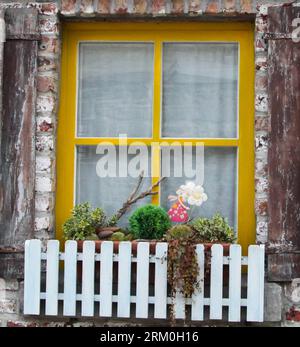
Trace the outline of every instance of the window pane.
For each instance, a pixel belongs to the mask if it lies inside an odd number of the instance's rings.
[[[77,135],[83,137],[117,137],[121,134],[126,134],[130,137],[152,137],[152,109],[153,87],[153,44],[149,43],[81,43],[79,50],[78,124]]]
[[[204,178],[203,187],[205,192],[208,196],[208,200],[199,207],[195,207],[193,216],[211,217],[218,211],[229,220],[230,225],[236,229],[237,183],[237,152],[236,148],[221,147],[204,147]],[[180,161],[177,155],[171,152],[170,178],[165,179],[162,183],[161,205],[167,209],[172,205],[168,200],[168,195],[175,195],[178,188],[187,181],[193,181],[193,178],[180,177],[174,177],[174,167],[178,166],[178,161],[174,162],[174,158]],[[196,160],[195,153],[195,148],[189,157],[185,157],[185,163],[192,163],[194,169]],[[162,166],[167,165],[162,157]]]
[[[237,136],[238,60],[238,44],[234,43],[165,43],[163,49],[163,103],[162,136],[166,137],[205,138],[233,138]]]
[[[97,173],[97,168],[99,173],[100,168],[97,164],[101,158],[102,159],[108,155],[106,151],[104,154],[96,154],[96,146],[77,146],[77,153],[76,187],[76,203],[89,202],[95,207],[102,207],[106,212],[110,216],[116,212],[128,198],[135,187],[137,182],[137,177],[119,177],[118,172],[120,166],[130,162],[136,155],[132,154],[128,154],[123,160],[118,147],[116,149],[116,177],[100,177]],[[128,217],[136,207],[147,203],[151,203],[151,197],[147,197],[134,204],[127,214],[122,217],[118,225],[125,226],[128,224]],[[140,191],[147,189],[151,186],[151,177],[145,177]],[[145,156],[150,173],[150,155]],[[110,165],[114,163],[114,155],[109,155]],[[137,171],[139,174],[140,168],[138,164]],[[125,175],[124,171],[121,172]]]

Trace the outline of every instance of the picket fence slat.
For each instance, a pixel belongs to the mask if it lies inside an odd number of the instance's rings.
[[[118,272],[118,302],[117,313],[118,317],[126,318],[130,318],[130,305],[131,283],[131,243],[127,241],[128,242],[121,242],[119,245],[119,249]]]
[[[82,313],[81,311],[82,316],[94,316],[94,275],[95,263],[94,259],[95,255],[95,243],[92,241],[85,241],[83,244],[83,250],[82,273]]]
[[[76,316],[76,291],[77,269],[77,242],[72,240],[68,240],[65,244],[65,249],[64,272],[64,291],[63,312],[64,316]]]
[[[149,255],[150,251],[148,242],[139,242],[137,249],[137,269],[136,292],[136,318],[148,318],[148,311],[149,281]]]
[[[101,258],[100,277],[100,310],[99,315],[102,317],[112,317],[112,308],[113,272],[113,241],[104,241],[101,245],[101,252],[102,260]]]
[[[155,300],[154,313],[154,317],[158,319],[163,319],[167,318],[167,259],[167,255],[168,247],[167,243],[157,243],[156,248],[156,252],[155,257],[156,255],[155,268]]]
[[[210,319],[222,319],[222,302],[223,280],[223,247],[218,244],[214,244],[211,249],[211,272],[210,295],[211,302],[210,307]]]
[[[46,278],[46,298],[45,315],[57,315],[58,311],[58,290],[59,268],[59,240],[50,240],[47,245],[47,255]]]
[[[260,322],[263,321],[264,291],[264,246],[256,246],[250,245],[248,253],[248,272],[247,295],[247,321],[256,321]]]
[[[160,241],[156,245],[155,254],[150,254],[149,242],[138,242],[137,255],[132,255],[131,242],[119,242],[119,254],[113,254],[113,241],[102,241],[100,253],[95,253],[95,241],[83,241],[83,252],[77,252],[77,241],[66,241],[64,254],[59,252],[59,242],[55,240],[48,241],[46,252],[42,252],[42,245],[40,240],[28,240],[25,244],[24,315],[40,315],[40,301],[45,300],[45,314],[54,316],[58,315],[59,302],[63,301],[63,316],[76,316],[77,301],[81,303],[81,315],[93,317],[95,313],[95,303],[99,303],[99,317],[113,317],[113,303],[117,304],[117,317],[130,318],[132,305],[136,307],[135,314],[136,318],[150,318],[149,305],[154,305],[154,318],[161,319],[168,319],[168,305],[173,304],[175,319],[182,319],[189,318],[193,321],[199,321],[204,320],[204,308],[209,307],[209,319],[223,319],[223,307],[228,307],[228,322],[241,322],[241,313],[242,307],[247,310],[246,320],[253,322],[262,322],[264,313],[264,247],[256,245],[249,246],[247,257],[241,255],[241,245],[231,245],[229,255],[223,256],[223,246],[219,244],[214,244],[211,249],[211,257],[206,257],[204,246],[200,244],[196,246],[196,253],[199,266],[198,282],[199,286],[191,298],[184,298],[178,291],[175,298],[168,296],[167,263],[167,256],[168,244]],[[247,277],[247,296],[242,298],[242,265],[248,266]],[[61,269],[64,273],[64,286],[63,293],[59,293],[59,260],[65,263]],[[136,292],[131,292],[131,281],[132,263],[136,269],[136,276],[135,280]],[[114,262],[118,268],[117,293],[113,293],[114,275]],[[41,272],[46,270],[46,290],[41,292]],[[150,291],[153,272],[154,269],[154,295],[151,297]],[[99,282],[95,288],[95,279],[96,269],[100,269]],[[210,274],[210,280],[206,281],[205,273]],[[209,296],[205,295],[205,287],[208,287]],[[150,270],[150,263],[154,264],[155,268]],[[228,278],[223,285],[223,275]],[[222,297],[227,291],[228,285],[228,297]],[[224,266],[230,270],[224,272]],[[80,268],[83,274],[78,276]],[[187,306],[191,306],[191,310],[186,310]],[[77,292],[80,287],[82,292]],[[185,317],[187,311],[189,317]]]
[[[204,268],[205,264],[204,259],[204,246],[202,245],[197,245],[196,249],[197,257],[199,268],[198,281],[199,287],[193,295],[192,298],[192,309],[191,313],[192,317],[192,320],[201,321],[203,320],[204,314]]]
[[[24,276],[25,281],[24,286],[24,314],[28,314],[37,315],[40,313],[40,302],[41,280],[41,240],[26,240],[25,243],[25,253]]]
[[[229,276],[229,305],[228,320],[231,322],[239,322],[241,314],[241,245],[231,245],[230,247]]]

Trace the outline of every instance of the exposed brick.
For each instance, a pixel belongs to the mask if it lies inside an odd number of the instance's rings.
[[[39,19],[39,25],[41,33],[42,34],[48,34],[57,35],[58,33],[58,26],[57,17],[55,16],[51,16],[47,17],[43,17]]]
[[[260,178],[256,178],[255,181],[256,192],[259,193],[266,193],[268,190],[268,179],[265,177],[258,177]]]
[[[53,196],[50,194],[41,194],[43,195],[37,194],[35,198],[35,207],[36,211],[41,212],[46,212],[52,209],[54,205],[53,204]]]
[[[288,283],[285,287],[285,294],[288,300],[289,300],[294,304],[299,305],[300,303],[300,278],[296,278],[291,281],[293,282]]]
[[[74,15],[76,12],[77,8],[76,3],[78,1],[74,0],[62,0],[61,5],[61,13],[65,15]]]
[[[297,309],[293,306],[288,310],[290,311],[286,312],[286,319],[290,321],[295,321],[300,322],[300,308],[298,309]]]
[[[267,30],[267,23],[268,25],[267,17],[265,16],[256,16],[256,23],[255,21],[256,27],[256,31],[258,32],[265,33]]]
[[[256,175],[261,176],[267,175],[268,171],[268,165],[267,161],[259,158],[257,158],[255,162],[255,171]]]
[[[255,13],[256,1],[254,0],[240,0],[240,7],[241,5],[240,12],[243,13]]]
[[[267,57],[265,56],[258,56],[256,59],[255,63],[256,67],[256,70],[259,71],[263,72],[267,70]]]
[[[257,33],[256,36],[255,43],[255,47],[257,52],[266,52],[267,50],[267,41],[262,33]]]
[[[40,92],[47,92],[51,91],[52,92],[56,92],[57,87],[57,83],[54,78],[47,76],[38,76],[37,81],[37,90]]]
[[[184,1],[182,0],[172,0],[171,5],[172,3],[171,8],[171,13],[176,14],[180,14],[184,13]]]
[[[165,14],[166,13],[165,0],[153,0],[152,5],[152,11],[154,15],[163,14]]]
[[[38,71],[43,72],[55,70],[57,70],[57,59],[53,57],[43,57],[39,56],[37,62],[38,67]]]
[[[16,280],[5,280],[5,290],[8,291],[17,291],[19,288],[19,282]]]
[[[46,36],[43,35],[41,40],[39,43],[39,54],[44,53],[42,54],[54,53],[58,53],[60,49],[59,42],[57,38],[50,37]]]
[[[268,108],[268,99],[266,94],[256,94],[255,99],[255,109],[260,112],[267,112]]]
[[[27,322],[15,321],[10,320],[8,321],[7,322],[7,327],[37,327],[38,325],[39,324],[31,322]]]
[[[263,244],[267,242],[268,234],[268,222],[266,221],[257,221],[256,228],[256,242],[260,244]]]
[[[36,136],[36,150],[39,152],[45,152],[52,151],[54,147],[54,141],[53,136]]]
[[[58,13],[58,8],[56,4],[52,2],[53,3],[49,2],[50,3],[42,3],[40,7],[40,13],[44,15],[54,15]]]
[[[0,302],[0,313],[8,313],[10,314],[17,313],[17,305],[16,300],[12,299],[2,299]]]
[[[257,151],[260,152],[266,152],[268,148],[268,135],[266,134],[257,134],[255,138],[255,146]]]
[[[55,109],[56,105],[56,101],[54,97],[50,95],[39,95],[37,98],[37,112],[47,112],[51,113],[56,110]]]
[[[235,12],[237,11],[236,6],[236,0],[224,0],[224,6],[225,12],[230,12],[228,13]]]
[[[51,229],[52,225],[51,222],[51,218],[48,216],[44,216],[42,217],[37,217],[36,216],[34,225],[35,231],[42,230],[47,230]]]
[[[50,117],[44,116],[40,116],[42,117],[37,117],[37,131],[40,132],[48,132],[46,133],[52,132],[54,126],[53,121],[54,120]]]
[[[268,7],[272,4],[263,4],[258,6],[258,11],[259,15],[263,16],[267,16],[268,12]]]
[[[52,166],[52,159],[48,156],[37,156],[36,159],[36,172],[43,173],[50,173],[50,170]]]
[[[256,89],[262,91],[267,89],[268,81],[267,74],[257,74],[255,80],[255,85]]]
[[[269,118],[268,116],[260,117],[261,116],[255,118],[255,130],[258,131],[269,131]]]
[[[190,0],[189,3],[189,13],[194,14],[198,14],[202,12],[201,7],[201,0]]]
[[[54,189],[54,184],[53,180],[49,177],[37,176],[35,182],[35,190],[38,192],[52,192]]]
[[[124,14],[128,13],[128,0],[115,0],[114,3],[114,12],[118,14]]]
[[[94,13],[94,11],[93,0],[81,0],[80,5],[80,12],[85,15],[90,15]]]
[[[220,9],[220,2],[217,0],[208,0],[208,1],[205,12],[207,13],[214,14],[218,13]]]
[[[111,11],[111,0],[97,0],[97,3],[95,5],[95,11],[101,14],[109,14]]]
[[[263,216],[266,216],[268,211],[268,201],[266,200],[262,200],[258,199],[260,200],[256,200],[255,204],[255,208],[256,214]]]
[[[147,13],[147,11],[148,5],[147,0],[134,0],[133,3],[133,12],[139,14],[143,14]]]

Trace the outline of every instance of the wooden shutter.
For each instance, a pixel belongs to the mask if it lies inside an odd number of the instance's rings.
[[[300,44],[292,41],[292,32],[295,28],[292,25],[294,18],[300,17],[300,8],[288,5],[277,7],[270,7],[268,11],[268,27],[269,49],[268,53],[269,95],[269,104],[271,121],[269,154],[269,178],[270,182],[269,201],[269,248],[271,253],[268,257],[268,279],[276,281],[288,281],[296,277],[300,277]]]
[[[22,272],[22,250],[26,239],[32,238],[34,229],[34,198],[35,166],[35,116],[36,88],[38,35],[38,14],[36,9],[7,9],[5,13],[6,31],[6,40],[4,48],[3,88],[2,93],[3,101],[1,137],[0,194],[0,275],[7,277],[14,274]]]

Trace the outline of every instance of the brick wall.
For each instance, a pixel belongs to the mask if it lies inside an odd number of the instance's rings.
[[[36,7],[39,11],[39,21],[41,36],[38,54],[38,68],[36,118],[37,123],[36,132],[36,175],[35,236],[43,240],[54,238],[55,168],[55,161],[57,114],[59,99],[60,47],[60,23],[59,14],[63,18],[81,18],[86,20],[93,17],[127,19],[138,17],[148,20],[152,17],[185,19],[190,18],[195,20],[223,18],[227,20],[231,18],[255,20],[255,58],[256,66],[255,89],[255,151],[256,155],[255,168],[255,181],[256,193],[255,200],[257,243],[263,243],[267,242],[268,222],[268,190],[267,167],[268,132],[269,126],[267,84],[267,42],[264,37],[266,31],[267,13],[268,6],[276,1],[228,0],[102,0],[62,0],[60,4],[55,1],[47,3],[43,2],[12,2],[0,4],[0,8],[13,7]],[[0,319],[3,325],[13,326],[24,325],[65,325],[69,322],[24,321],[23,317],[18,314],[21,310],[21,292],[18,281],[8,282],[2,280],[2,293],[6,293],[5,299],[0,297]],[[282,307],[284,307],[289,321],[298,319],[297,306],[300,306],[300,296],[293,294],[300,284],[298,282],[284,287],[275,284],[266,292],[274,294],[279,307],[276,312],[270,311],[270,320],[276,321],[280,319]],[[79,324],[94,324],[88,322]]]

